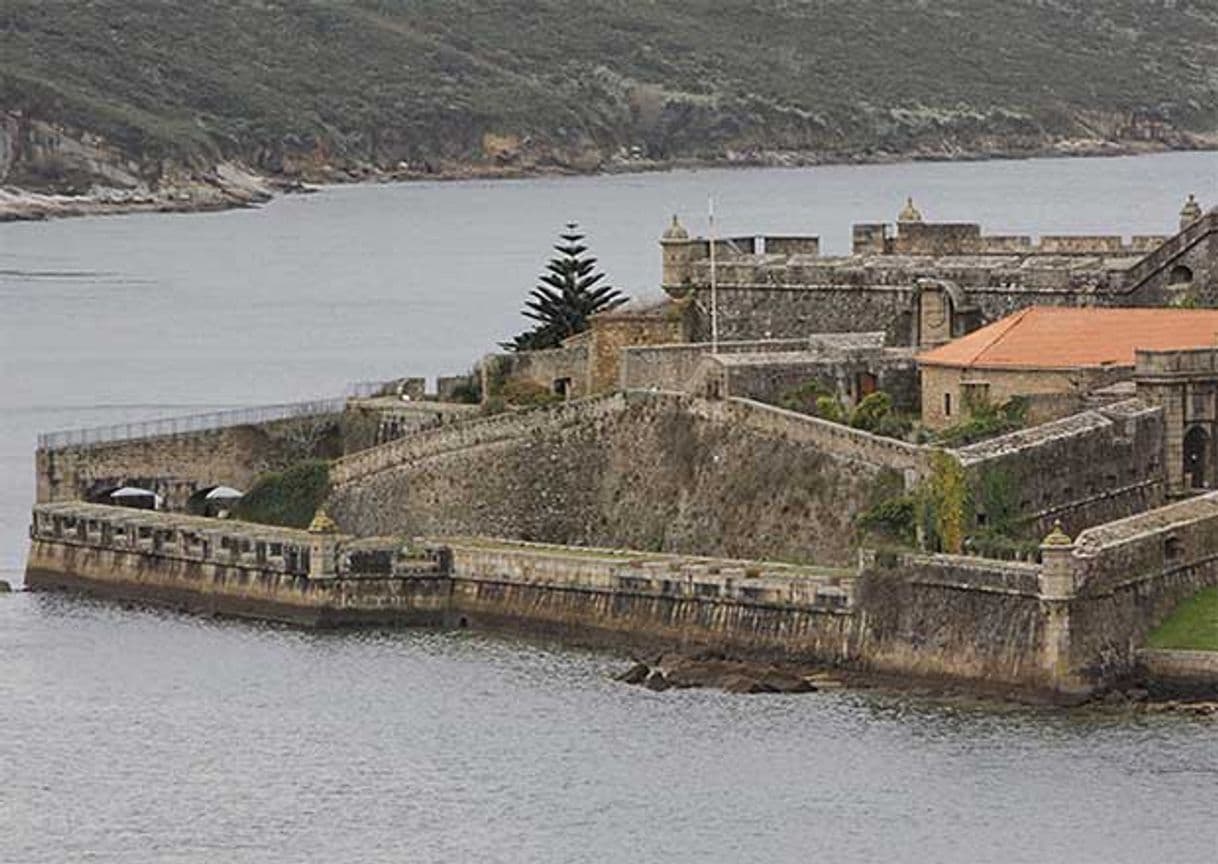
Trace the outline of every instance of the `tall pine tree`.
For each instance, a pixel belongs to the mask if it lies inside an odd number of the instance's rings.
[[[511,351],[537,350],[556,347],[566,338],[589,329],[588,318],[594,313],[614,308],[628,300],[617,288],[601,284],[605,274],[594,271],[597,259],[587,255],[588,249],[576,223],[568,223],[560,236],[561,242],[553,247],[559,254],[547,263],[547,272],[539,276],[540,284],[531,291],[522,314],[537,322],[535,327],[500,345]]]

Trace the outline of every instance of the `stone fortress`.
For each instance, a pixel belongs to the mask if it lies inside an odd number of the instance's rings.
[[[699,646],[904,675],[941,676],[1074,698],[1136,675],[1144,637],[1181,601],[1218,577],[1218,326],[1206,331],[1218,300],[1218,215],[1189,198],[1175,233],[1158,238],[985,236],[978,225],[926,223],[910,200],[894,225],[855,225],[852,255],[822,258],[817,237],[722,238],[691,238],[675,218],[660,240],[665,299],[596,315],[589,330],[550,350],[488,355],[470,377],[441,378],[435,395],[410,378],[374,397],[166,427],[43,437],[37,455],[38,487],[27,581],[34,588],[70,587],[212,611],[330,625],[365,621],[526,627],[586,638]],[[1101,321],[1082,323],[1103,353],[1063,367],[978,368],[970,351],[948,393],[930,372],[936,352],[1011,326],[1014,312],[1034,345],[1046,338],[1023,310],[1143,310],[1161,318],[1161,340],[1117,346]],[[261,470],[311,457],[330,460],[328,494],[310,532],[102,506],[108,491],[133,483],[163,494],[171,511],[221,483],[247,489]],[[881,434],[784,406],[785,398],[811,382],[849,412],[883,392],[896,412],[922,416],[929,437]],[[1024,405],[1023,423],[974,443],[947,444],[929,432],[982,415],[997,395]],[[450,401],[457,392],[481,394],[482,408]]]

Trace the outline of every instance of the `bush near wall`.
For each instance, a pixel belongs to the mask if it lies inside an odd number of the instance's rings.
[[[306,460],[284,470],[262,474],[233,510],[234,517],[243,521],[297,528],[306,528],[329,492],[329,462],[322,460]]]

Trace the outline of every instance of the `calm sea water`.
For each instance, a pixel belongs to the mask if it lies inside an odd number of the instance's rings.
[[[607,681],[618,659],[481,636],[419,632],[313,635],[240,623],[218,623],[66,598],[17,594],[0,599],[0,862],[597,861],[1144,861],[1209,862],[1218,854],[1218,725],[1178,718],[1112,718],[944,707],[854,693],[745,698],[698,691],[655,695]],[[326,395],[352,380],[457,371],[524,324],[516,313],[562,222],[580,220],[611,279],[636,297],[654,294],[659,275],[657,236],[674,210],[701,230],[709,194],[724,232],[818,233],[830,254],[848,249],[850,222],[891,219],[910,193],[931,220],[978,220],[994,233],[1167,233],[1188,191],[1214,205],[1218,155],[1177,154],[1142,158],[691,172],[647,176],[338,188],[249,211],[189,216],[148,215],[0,226],[0,578],[20,582],[37,431]]]

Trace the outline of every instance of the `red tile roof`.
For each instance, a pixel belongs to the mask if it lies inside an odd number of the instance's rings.
[[[1218,347],[1218,309],[1112,308],[1067,308],[1038,306],[1025,309],[944,345],[921,354],[916,358],[920,364],[974,368],[1014,368],[1047,369],[1135,365],[1135,350],[1175,350],[1203,347]]]

